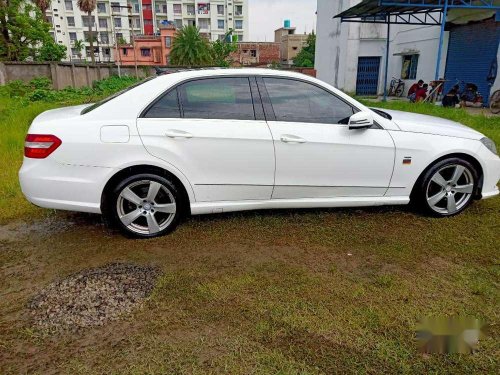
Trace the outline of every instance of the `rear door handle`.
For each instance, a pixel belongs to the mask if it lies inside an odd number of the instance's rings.
[[[170,138],[192,138],[193,136],[192,134],[184,131],[174,129],[170,129],[166,131],[165,135]]]
[[[281,141],[285,143],[306,143],[306,140],[300,137],[292,135],[282,135],[280,138]]]

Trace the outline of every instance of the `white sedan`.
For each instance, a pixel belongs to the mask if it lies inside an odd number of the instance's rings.
[[[103,214],[127,234],[137,237],[155,237],[172,231],[183,216],[258,209],[371,206],[414,204],[417,208],[435,216],[450,216],[460,213],[475,199],[492,197],[499,193],[500,161],[493,142],[480,133],[458,123],[438,118],[395,111],[371,110],[328,84],[302,74],[264,69],[229,69],[188,71],[150,79],[96,104],[63,108],[44,112],[33,121],[26,138],[24,162],[19,174],[22,190],[29,201],[41,207]]]

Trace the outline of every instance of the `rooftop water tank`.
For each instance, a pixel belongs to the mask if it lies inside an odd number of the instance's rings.
[[[284,28],[290,28],[291,24],[290,20],[285,20],[284,23]]]

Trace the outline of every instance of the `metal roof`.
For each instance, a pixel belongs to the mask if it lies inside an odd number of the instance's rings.
[[[500,10],[500,0],[363,0],[362,2],[338,14],[333,18],[341,18],[342,22],[384,23],[401,24],[438,25],[442,24],[442,14],[445,7],[449,9],[485,9]]]

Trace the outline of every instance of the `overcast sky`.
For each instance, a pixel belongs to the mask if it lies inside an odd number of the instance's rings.
[[[316,6],[317,0],[248,0],[249,6],[250,41],[274,41],[274,30],[282,26],[285,19],[291,20],[291,26],[297,27],[297,33],[311,32],[316,24]]]

